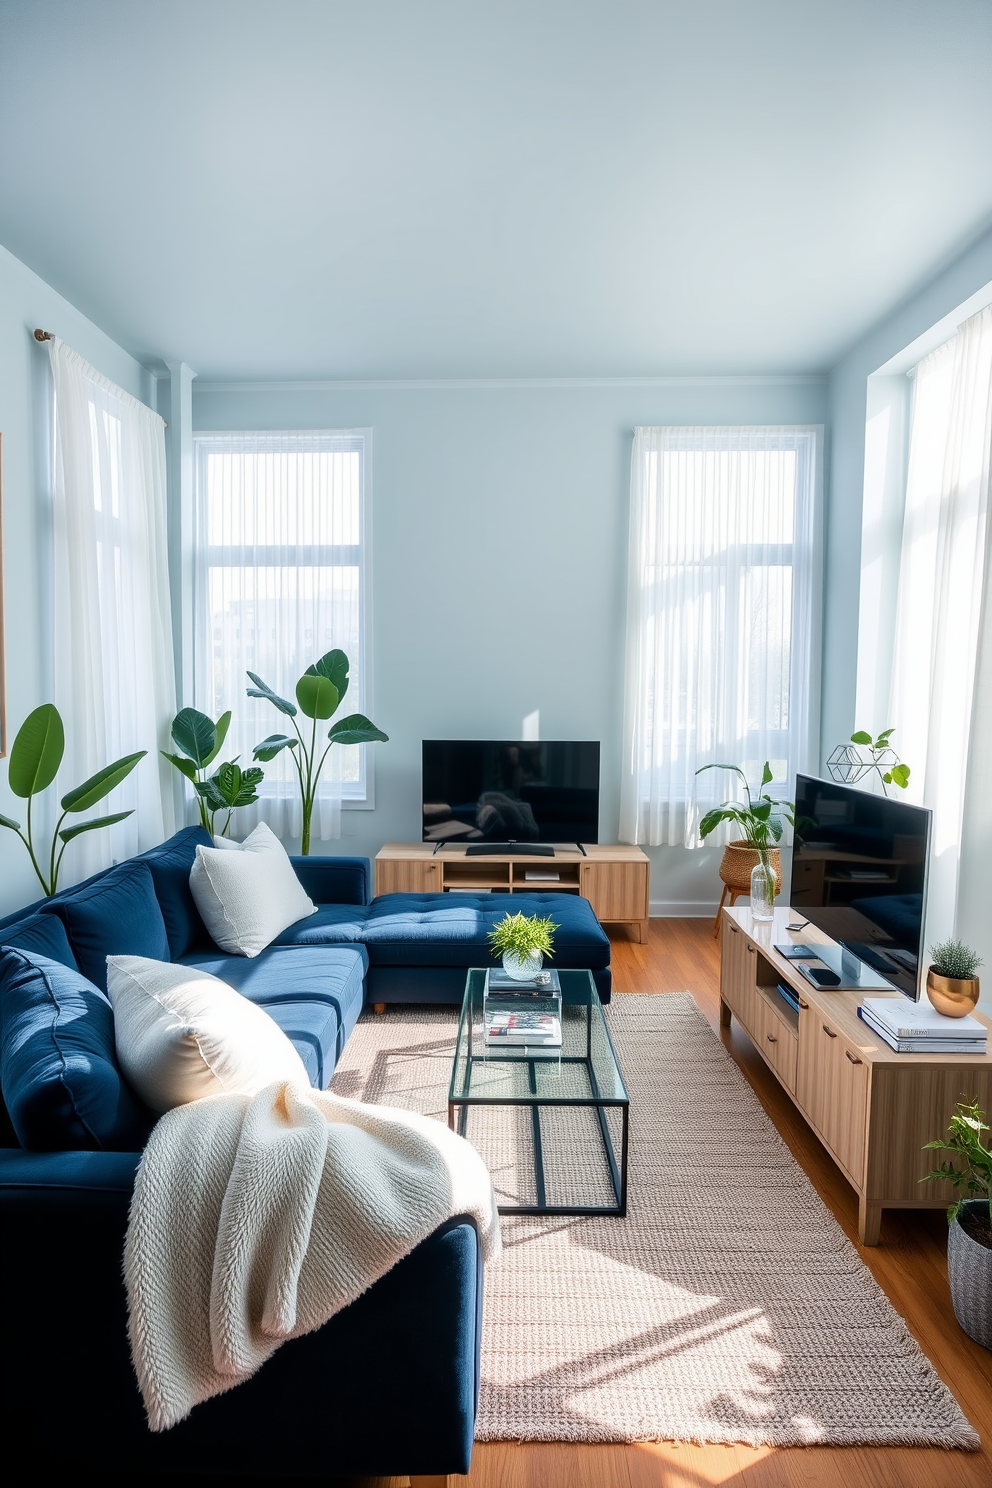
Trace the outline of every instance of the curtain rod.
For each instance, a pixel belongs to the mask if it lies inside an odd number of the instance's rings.
[[[41,343],[55,339],[53,334],[37,327],[33,332],[34,338],[37,342]],[[164,428],[169,428],[168,421],[163,419]]]

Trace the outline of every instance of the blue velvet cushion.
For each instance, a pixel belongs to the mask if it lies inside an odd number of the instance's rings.
[[[291,925],[272,942],[272,947],[361,943],[364,941],[369,907],[346,904],[324,904],[318,906],[317,912]]]
[[[301,1056],[313,1085],[320,1090],[326,1087],[346,1041],[362,1009],[364,998],[364,975],[369,963],[363,946],[350,946],[267,949],[254,959],[223,954],[219,951],[195,953],[183,958],[183,963],[210,972],[265,1010],[292,1041]]]
[[[123,1079],[116,1061],[113,1014],[108,998],[77,970],[31,951],[8,949],[0,952],[0,1083],[15,1134],[23,1147],[42,1151],[71,1150],[140,1151],[155,1119],[132,1094]]]
[[[63,921],[79,970],[102,991],[106,991],[107,980],[106,959],[108,955],[135,955],[162,961],[170,961],[170,949],[163,916],[155,894],[151,873],[147,864],[131,860],[54,903],[51,910]]]
[[[37,912],[27,916],[21,921],[10,924],[0,929],[0,946],[12,946],[24,950],[35,952],[70,968],[78,969],[61,920],[53,913]]]
[[[195,949],[212,947],[212,942],[193,899],[188,882],[198,845],[212,846],[210,834],[200,825],[182,829],[164,843],[143,854],[135,861],[146,864],[151,873],[155,893],[165,926],[170,952],[169,960],[177,960]]]
[[[363,934],[371,966],[484,966],[493,964],[487,933],[507,912],[550,917],[559,927],[554,936],[553,967],[599,969],[610,964],[610,943],[587,900],[559,893],[549,894],[478,895],[460,894],[388,894],[373,899]]]

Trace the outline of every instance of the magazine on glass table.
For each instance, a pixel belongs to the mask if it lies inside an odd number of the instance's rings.
[[[546,1048],[562,1046],[561,1018],[554,1014],[528,1009],[518,1011],[502,1010],[487,1010],[485,1016],[485,1041],[487,1046],[506,1047],[528,1046]]]

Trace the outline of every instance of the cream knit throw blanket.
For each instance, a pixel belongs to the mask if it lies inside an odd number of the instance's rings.
[[[224,1094],[176,1108],[159,1120],[141,1159],[131,1206],[124,1259],[132,1356],[152,1431],[163,1431],[186,1417],[195,1405],[248,1379],[285,1340],[313,1331],[354,1300],[446,1219],[464,1213],[476,1219],[486,1260],[499,1254],[499,1227],[490,1176],[474,1147],[436,1121],[404,1110],[367,1105],[288,1083],[275,1083],[253,1097]]]

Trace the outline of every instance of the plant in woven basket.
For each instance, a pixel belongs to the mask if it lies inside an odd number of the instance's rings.
[[[982,958],[960,940],[949,939],[930,946],[932,969],[936,974],[950,979],[968,981],[974,978],[983,962]]]
[[[756,799],[752,795],[745,772],[738,766],[715,764],[700,767],[696,774],[713,769],[728,770],[740,777],[746,800],[728,800],[706,812],[699,824],[699,836],[704,840],[723,822],[734,823],[741,829],[746,846],[757,852],[766,879],[769,901],[774,900],[777,885],[768,852],[781,841],[785,822],[794,827],[795,821],[793,804],[773,799],[763,788],[775,779],[769,762],[765,761]]]

